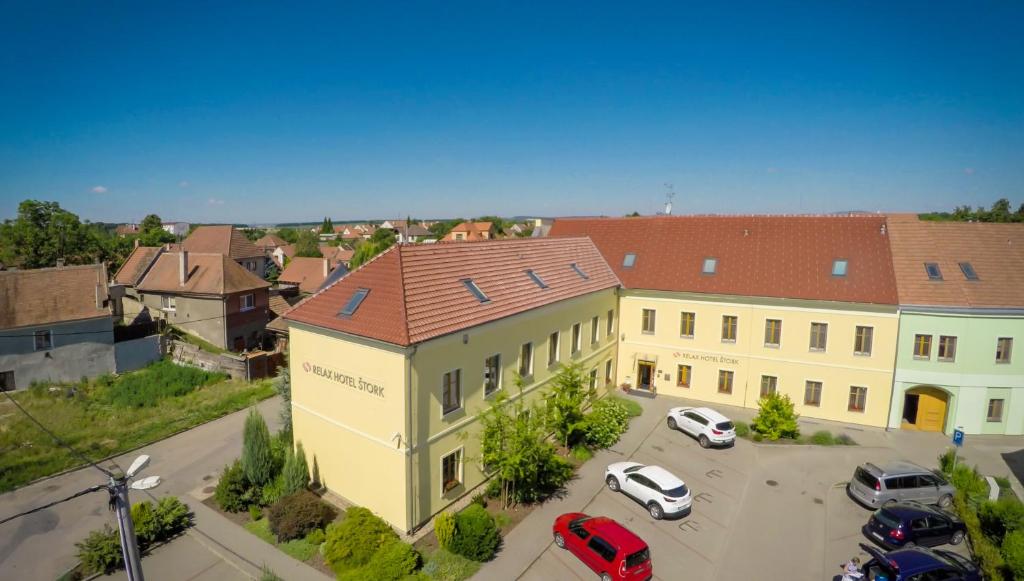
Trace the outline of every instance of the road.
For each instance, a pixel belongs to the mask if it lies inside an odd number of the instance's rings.
[[[108,511],[106,493],[101,491],[53,507],[0,526],[0,579],[53,579],[76,563],[74,543],[105,523],[114,524],[114,520]],[[192,505],[197,501],[187,497],[190,491],[202,487],[204,482],[214,485],[219,471],[240,454],[244,420],[248,410],[243,410],[115,458],[118,464],[125,469],[140,454],[150,454],[151,462],[144,475],[161,475],[162,484],[152,492],[155,496],[174,495]],[[0,496],[0,517],[21,512],[104,482],[104,476],[91,466],[38,482]],[[274,397],[257,405],[272,431],[278,430],[281,399]],[[132,497],[135,502],[143,497],[137,491]],[[59,434],[61,427],[51,426]]]

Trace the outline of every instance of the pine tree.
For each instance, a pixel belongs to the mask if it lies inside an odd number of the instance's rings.
[[[263,416],[253,407],[245,421],[241,461],[243,472],[247,480],[257,486],[262,486],[270,481],[274,475],[274,461],[271,446],[269,430]]]
[[[301,442],[299,442],[294,453],[290,448],[287,452],[283,470],[284,484],[284,494],[287,495],[306,489],[309,484],[309,469],[304,450]]]
[[[322,482],[319,468],[317,459],[314,453],[313,460],[312,474],[311,481],[311,485],[313,489],[318,489],[322,486]]]

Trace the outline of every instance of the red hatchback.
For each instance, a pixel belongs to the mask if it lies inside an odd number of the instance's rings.
[[[569,513],[558,516],[553,526],[554,541],[559,547],[570,551],[595,572],[599,574],[604,581],[620,581],[647,580],[652,578],[653,573],[648,545],[636,535],[612,519],[605,517],[591,517],[582,513]]]

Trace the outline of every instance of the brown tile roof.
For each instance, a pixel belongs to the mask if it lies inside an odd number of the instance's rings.
[[[559,301],[618,286],[619,281],[591,242],[584,238],[546,238],[490,241],[467,244],[397,245],[297,306],[284,317],[291,320],[402,345],[409,345],[516,314]],[[369,293],[353,315],[343,318],[337,315],[358,289],[369,289]],[[473,296],[462,281],[471,278],[490,300],[484,304]],[[540,289],[524,272],[533,269],[548,285],[548,289]],[[570,267],[574,262],[590,277],[584,280]]]
[[[165,252],[160,255],[148,273],[136,286],[139,291],[183,294],[223,295],[269,287],[270,284],[244,268],[228,256],[217,253],[195,253],[189,252],[187,257],[189,273],[188,279],[184,286],[179,284],[179,252]]]
[[[226,255],[236,260],[244,258],[260,257],[265,254],[249,241],[243,233],[228,225],[220,225],[218,226],[199,226],[182,243],[182,247],[185,251],[200,253],[214,253]]]
[[[326,279],[327,275],[324,271],[324,262],[327,258],[305,257],[295,257],[290,260],[287,266],[278,278],[278,282],[298,285],[301,292],[308,293],[316,292]]]
[[[453,228],[443,239],[447,241],[455,241],[454,233],[459,232],[467,234],[462,240],[471,241],[488,239],[484,237],[484,233],[489,232],[492,237],[494,233],[492,232],[493,222],[463,222]]]
[[[557,219],[551,229],[550,236],[589,236],[627,288],[718,294],[884,304],[897,304],[897,296],[887,235],[883,234],[884,216],[664,216],[664,217]],[[845,277],[831,276],[834,259],[847,259],[848,271]],[[717,258],[716,274],[701,274],[704,258]],[[627,252],[636,254],[635,266],[626,269],[622,263]]]
[[[256,240],[253,244],[259,248],[274,248],[286,245],[287,243],[285,240],[273,234],[268,234]]]
[[[115,283],[130,286],[136,285],[145,272],[153,262],[157,256],[164,249],[161,247],[150,247],[140,246],[133,249],[133,250],[122,265],[114,275],[113,279]]]
[[[329,260],[332,270],[338,263],[346,263],[351,260],[352,256],[354,255],[354,251],[338,246],[337,247],[324,244],[319,247],[322,255]]]
[[[905,305],[962,307],[967,308],[1024,308],[1024,223],[982,223],[921,221],[914,215],[890,215],[888,221],[896,279],[900,302]],[[929,280],[924,264],[929,262],[937,263],[944,278],[940,281]],[[959,267],[959,262],[970,262],[979,280],[968,281]]]
[[[100,264],[41,269],[4,271],[0,273],[0,329],[6,329],[93,318],[112,314],[107,308],[97,307],[97,293],[102,301],[108,299],[105,270]]]
[[[273,315],[279,317],[289,310],[292,306],[298,302],[298,298],[289,298],[278,294],[270,295],[268,306],[269,309]]]

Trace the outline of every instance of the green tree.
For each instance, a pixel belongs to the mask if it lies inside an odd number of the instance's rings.
[[[319,248],[319,240],[316,234],[307,230],[303,230],[298,233],[298,237],[295,246],[295,257],[310,257],[321,258],[322,254]]]
[[[275,464],[271,447],[270,433],[264,418],[256,409],[252,407],[245,421],[243,439],[243,449],[241,457],[241,466],[246,480],[256,486],[260,487],[270,482],[274,475]]]
[[[640,217],[641,215],[639,212],[635,211],[630,214],[627,214],[626,217]]]
[[[148,214],[140,224],[139,240],[141,245],[146,246],[159,246],[166,243],[174,242],[176,239],[174,235],[163,229],[163,223],[161,218],[155,214]]]
[[[323,234],[328,234],[333,233],[333,223],[329,217],[325,217],[321,226],[320,232]]]
[[[284,365],[280,368],[280,372],[275,381],[275,388],[277,392],[281,397],[282,401],[281,409],[279,415],[281,422],[281,432],[287,434],[287,440],[291,442],[292,426],[291,386],[290,375],[290,351],[286,351]]]
[[[456,218],[451,220],[442,220],[434,223],[428,228],[434,236],[439,239],[442,238],[450,232],[457,225],[465,221],[463,218]]]
[[[360,243],[357,247],[350,262],[350,269],[354,269],[391,247],[397,241],[394,232],[389,229],[377,229],[371,236],[371,238]]]
[[[295,228],[289,227],[283,227],[278,229],[275,234],[282,239],[291,244],[297,243],[299,232]]]
[[[66,264],[87,264],[98,260],[102,256],[94,229],[82,223],[77,215],[60,207],[59,203],[33,200],[25,200],[19,204],[17,218],[5,220],[0,226],[0,262],[25,268],[54,267],[58,259],[63,259]]]
[[[1001,198],[994,203],[988,214],[988,221],[1003,223],[1012,221],[1012,211],[1010,201],[1005,198]]]
[[[283,469],[284,483],[284,494],[288,495],[301,490],[305,490],[308,486],[310,481],[309,468],[302,443],[298,442],[294,452],[289,448],[287,452]]]
[[[561,368],[553,379],[552,386],[546,397],[546,417],[549,429],[555,432],[562,444],[567,447],[581,434],[584,426],[584,414],[583,405],[594,397],[596,390],[585,386],[586,382],[580,364],[574,362]]]
[[[758,403],[759,411],[751,424],[752,428],[769,440],[777,440],[781,438],[795,439],[799,437],[798,415],[794,409],[794,405],[788,395],[781,395],[777,393],[771,393],[761,398]]]
[[[261,228],[245,228],[243,231],[245,235],[248,240],[254,242],[266,235],[266,230]]]
[[[497,234],[504,234],[505,228],[511,226],[512,222],[498,216],[489,215],[477,218],[473,221],[482,222],[491,222],[493,225]]]

